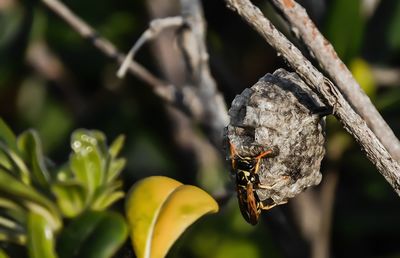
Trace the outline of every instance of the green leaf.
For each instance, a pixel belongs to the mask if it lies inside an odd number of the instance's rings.
[[[117,157],[121,150],[125,141],[125,136],[123,135],[119,135],[113,142],[109,148],[108,152],[110,157],[107,174],[107,179],[105,181],[110,182],[116,179],[124,168],[126,164],[126,160],[123,158],[117,158]]]
[[[97,225],[102,220],[105,215],[105,212],[97,212],[89,211],[82,214],[78,217],[73,220],[69,225],[65,226],[58,238],[57,247],[57,252],[61,258],[68,258],[79,257],[80,250],[84,244],[85,240],[93,233]]]
[[[116,179],[124,168],[126,164],[126,159],[122,158],[118,158],[120,159],[112,159],[109,166],[107,176],[107,182],[110,182]]]
[[[16,137],[13,132],[4,121],[1,117],[0,119],[0,140],[2,141],[14,151],[17,151],[16,138]]]
[[[1,198],[0,196],[0,207],[3,213],[7,216],[13,219],[23,225],[26,221],[26,209],[25,209],[14,201],[7,198]]]
[[[0,242],[6,242],[13,243],[19,245],[25,245],[27,241],[26,236],[25,234],[11,231],[6,230],[2,229],[1,231],[0,229]]]
[[[9,257],[5,252],[4,250],[0,249],[0,258],[9,258]]]
[[[388,43],[391,49],[396,49],[397,51],[400,47],[400,36],[398,32],[400,28],[400,2],[397,1],[393,2],[393,3],[389,13],[388,12],[389,18],[389,23],[386,27],[387,31],[386,35]]]
[[[331,2],[330,12],[326,20],[325,27],[325,34],[327,38],[333,45],[340,58],[346,62],[359,55],[360,50],[362,45],[362,41],[365,27],[365,20],[361,13],[361,0],[354,0],[350,1],[346,0],[337,0]]]
[[[62,182],[56,183],[51,186],[52,191],[56,197],[58,206],[61,211],[65,217],[69,218],[74,217],[80,214],[85,208],[87,203],[86,196],[86,192],[83,186],[77,182],[75,182],[71,181],[66,182]]]
[[[103,210],[105,209],[116,201],[124,197],[124,192],[120,190],[122,186],[122,182],[120,181],[114,181],[97,189],[96,193],[93,199],[93,201],[91,205],[91,209],[96,210]]]
[[[60,228],[62,223],[60,216],[57,209],[51,201],[31,187],[24,184],[12,176],[7,173],[4,169],[0,168],[0,194],[5,194],[15,201],[21,204],[31,211],[35,211],[45,217],[52,227],[55,230]]]
[[[128,229],[124,219],[120,214],[108,212],[102,220],[97,225],[95,229],[85,243],[85,244],[81,250],[81,257],[94,258],[106,258],[110,257],[120,248],[127,238],[128,234]]]
[[[34,212],[30,212],[28,216],[27,228],[28,230],[28,250],[30,258],[56,258],[57,256],[55,252],[55,241],[52,229],[48,222],[46,217],[44,217],[40,214]]]
[[[117,201],[121,199],[125,196],[125,193],[122,191],[117,191],[113,192],[108,195],[102,195],[103,198],[100,198],[96,200],[93,204],[92,208],[95,210],[104,210],[108,208],[110,206]]]
[[[0,227],[6,229],[7,229],[11,231],[18,232],[22,232],[23,230],[22,226],[18,223],[11,219],[10,219],[0,216]]]
[[[103,139],[100,133],[80,129],[74,132],[71,138],[71,146],[74,152],[70,159],[71,169],[77,180],[81,182],[85,186],[88,191],[89,196],[93,195],[96,188],[100,186],[104,181],[105,173],[104,168],[106,161],[102,154],[102,143]]]
[[[28,130],[19,136],[17,142],[18,147],[19,151],[23,154],[24,158],[27,162],[26,162],[31,169],[33,175],[33,179],[41,185],[46,187],[50,181],[50,175],[45,165],[44,156],[42,151],[42,147],[40,139],[36,131],[32,130]]]
[[[56,176],[57,182],[66,182],[70,180],[75,180],[75,178],[73,173],[71,170],[70,165],[71,164],[67,163],[58,168],[58,169],[56,172]]]
[[[125,241],[127,237],[128,231],[126,224],[122,216],[116,213],[104,211],[100,212],[95,212],[87,212],[77,218],[63,230],[59,238],[58,252],[61,258],[72,258],[76,257],[95,258],[107,258],[112,256]]]
[[[26,243],[26,221],[25,219],[22,223],[18,221],[13,219],[13,218],[9,213],[8,215],[7,210],[1,210],[0,213],[0,243],[5,242],[14,244],[19,245],[25,245]]]
[[[3,170],[8,172],[8,173],[13,175],[20,179],[24,184],[29,185],[31,180],[30,177],[30,173],[26,165],[22,159],[17,153],[1,142],[0,143],[0,155],[1,159],[0,159]]]
[[[123,135],[119,135],[113,142],[110,146],[109,149],[109,154],[110,154],[112,158],[116,158],[119,154],[124,144],[125,140],[125,136]]]

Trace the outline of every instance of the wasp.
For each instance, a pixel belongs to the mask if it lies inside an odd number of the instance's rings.
[[[230,153],[231,167],[236,179],[236,188],[239,206],[243,217],[249,223],[253,225],[257,224],[261,210],[268,210],[276,206],[278,204],[264,204],[259,198],[256,192],[257,189],[271,189],[272,187],[261,184],[258,173],[260,167],[261,159],[268,155],[272,154],[273,150],[267,150],[262,152],[256,156],[252,157],[246,157],[238,154],[233,144],[229,141],[230,149]]]

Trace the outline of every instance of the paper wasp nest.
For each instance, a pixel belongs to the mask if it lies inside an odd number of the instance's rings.
[[[235,147],[239,155],[253,157],[266,150],[272,149],[274,153],[262,159],[258,173],[261,184],[269,186],[271,189],[260,189],[256,190],[259,200],[278,204],[284,202],[300,193],[306,188],[320,183],[322,176],[320,172],[320,164],[325,152],[324,145],[325,140],[324,127],[324,121],[321,117],[320,113],[325,107],[316,96],[295,73],[290,73],[283,69],[279,69],[272,74],[267,74],[250,88],[244,90],[241,94],[236,96],[229,111],[230,123],[226,129],[226,137]]]

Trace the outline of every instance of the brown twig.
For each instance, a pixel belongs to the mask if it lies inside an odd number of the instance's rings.
[[[291,201],[290,206],[295,215],[296,224],[299,228],[303,236],[307,239],[310,244],[311,253],[310,257],[317,258],[326,258],[330,257],[330,242],[332,218],[336,188],[338,183],[339,173],[337,170],[331,170],[324,174],[325,180],[323,180],[320,189],[309,189]]]
[[[319,200],[321,207],[320,221],[318,229],[318,233],[314,235],[312,253],[312,257],[317,258],[326,258],[330,257],[330,241],[332,221],[335,198],[336,189],[338,184],[339,178],[339,172],[336,170],[330,170],[325,175],[325,180],[322,187]]]
[[[372,163],[376,166],[379,171],[391,185],[396,192],[400,195],[400,166],[397,162],[388,152],[375,135],[369,128],[365,122],[351,107],[336,87],[316,69],[286,37],[274,27],[272,23],[263,15],[261,11],[248,0],[226,0],[228,6],[236,12],[248,23],[276,50],[310,87],[314,92],[318,93],[326,105],[333,108],[333,113],[342,124],[347,131],[352,135],[361,146]]]
[[[313,22],[309,17],[305,9],[293,0],[270,0],[288,22],[296,37],[300,38],[304,43],[323,69],[324,69],[352,106],[363,119],[392,156],[396,160],[400,161],[400,143],[391,129],[379,113],[368,97],[354,78],[349,70],[340,59],[332,46],[319,31]]]
[[[156,62],[154,62],[162,77],[167,81],[175,85],[180,86],[184,84],[186,76],[184,60],[183,59],[182,54],[176,43],[177,33],[179,28],[165,30],[157,37],[153,40],[149,46],[152,54]],[[150,21],[150,27],[151,25],[151,21],[157,19],[173,16],[180,16],[180,9],[179,0],[168,1],[162,0],[147,0],[143,2],[146,7]]]
[[[198,89],[203,86],[192,80],[192,72],[198,71],[199,67],[191,69],[187,57],[184,59],[186,43],[182,44],[181,40],[182,34],[193,34],[192,24],[188,24],[188,13],[191,16],[196,14],[186,12],[186,8],[187,3],[182,4],[178,1],[171,1],[167,3],[163,0],[148,0],[146,2],[151,20],[149,29],[153,26],[155,30],[163,29],[162,33],[155,33],[152,35],[159,34],[152,40],[151,49],[157,61],[158,68],[167,79],[177,85],[184,85],[183,89],[190,89],[195,92],[200,96]],[[179,165],[184,173],[183,180],[189,183],[196,179],[196,182],[204,187],[210,192],[217,194],[224,193],[224,183],[211,185],[205,184],[203,179],[208,177],[217,178],[210,171],[214,171],[223,166],[220,154],[221,132],[223,125],[216,126],[217,137],[213,141],[213,145],[210,144],[210,140],[205,138],[204,135],[198,133],[191,120],[184,116],[178,110],[171,108],[167,108],[167,115],[171,122],[172,132],[171,138],[176,146],[180,160]],[[181,22],[183,23],[175,30],[171,29],[165,30],[160,27],[170,28],[167,24],[157,25],[153,21],[160,21],[161,23],[166,20],[173,26]],[[170,17],[162,18],[170,15],[181,15],[173,17],[176,22],[171,21]],[[194,54],[198,56],[199,51],[196,49],[187,56]],[[190,0],[189,4],[198,6],[198,2]],[[197,103],[203,106],[208,106],[209,102]],[[197,9],[195,13],[202,13],[202,9],[199,5],[201,9]],[[199,42],[195,42],[194,46],[198,46]],[[226,114],[226,110],[222,109],[223,114]],[[213,134],[207,134],[208,138]]]
[[[371,68],[372,75],[374,80],[379,86],[386,87],[398,87],[400,84],[400,68],[398,67],[385,67],[374,65]]]
[[[91,27],[84,21],[76,15],[61,2],[57,0],[42,0],[43,3],[51,10],[62,18],[66,22],[77,32],[84,38],[88,40],[104,54],[110,58],[115,60],[121,65],[126,56],[118,50],[111,42],[101,36]],[[170,92],[171,87],[163,87],[168,85],[153,75],[138,63],[132,62],[129,67],[129,71],[138,78],[152,87],[158,94],[160,96],[168,101],[173,101],[172,97],[174,94]]]
[[[194,93],[198,98],[198,102],[190,102],[193,106],[193,110],[199,110],[202,112],[197,112],[198,119],[207,131],[213,143],[220,145],[224,128],[228,122],[226,106],[222,96],[217,88],[216,83],[211,74],[208,63],[208,54],[205,41],[205,24],[201,2],[197,0],[180,0],[181,16],[154,19],[150,24],[150,26],[142,35],[132,48],[125,61],[117,74],[123,76],[126,65],[129,65],[131,58],[144,42],[154,38],[162,31],[167,28],[180,26],[177,35],[178,46],[183,56],[186,69],[185,73],[186,79],[183,89],[184,92],[188,91]]]
[[[204,35],[198,32],[205,32],[197,28],[198,21],[202,21],[202,15],[201,6],[198,1],[186,1],[182,0],[181,5],[184,14],[185,24],[189,26],[191,33],[196,36],[196,40],[203,40],[196,42],[199,44],[198,53],[201,58],[197,60],[199,65],[196,69],[200,75],[199,80],[195,82],[191,81],[192,85],[187,85],[180,89],[174,85],[165,82],[159,79],[139,64],[133,61],[129,65],[129,71],[134,75],[152,87],[155,93],[164,100],[169,103],[175,104],[178,108],[191,116],[193,120],[199,122],[210,131],[207,133],[215,144],[220,145],[223,127],[227,124],[227,113],[223,99],[219,93],[211,76],[208,69],[207,59],[208,55],[205,51]],[[57,14],[84,38],[89,40],[104,54],[122,64],[126,58],[111,42],[104,38],[99,36],[96,31],[75,14],[62,3],[57,0],[41,0],[47,7]]]
[[[221,93],[218,91],[216,83],[211,74],[208,62],[209,58],[206,45],[206,33],[205,22],[202,8],[201,1],[197,0],[180,0],[182,18],[187,26],[182,28],[178,41],[184,56],[186,62],[188,77],[188,83],[192,89],[196,92],[204,108],[204,112],[201,118],[204,122],[205,128],[209,133],[213,142],[219,142],[218,146],[222,143],[223,128],[228,124],[229,120],[225,102]]]
[[[190,103],[201,107],[202,113],[198,113],[198,117],[201,124],[206,131],[209,137],[214,144],[220,147],[223,132],[223,128],[228,124],[228,117],[226,108],[226,104],[220,92],[218,91],[216,83],[211,74],[208,62],[209,57],[206,46],[206,28],[201,1],[195,0],[179,0],[180,12],[183,24],[178,30],[176,34],[176,40],[178,44],[179,56],[183,57],[183,63],[185,67],[183,70],[185,79],[183,83],[183,91],[187,90],[195,94],[198,98],[198,103]],[[152,0],[152,4],[156,3]],[[160,48],[160,52],[164,50]],[[159,55],[162,57],[167,55]],[[171,52],[171,49],[166,50]]]
[[[124,61],[116,74],[119,78],[123,78],[129,66],[137,51],[147,42],[155,38],[163,31],[168,28],[175,27],[181,27],[183,24],[183,19],[179,15],[175,17],[169,17],[157,19],[152,20],[149,27],[136,42],[126,56]]]

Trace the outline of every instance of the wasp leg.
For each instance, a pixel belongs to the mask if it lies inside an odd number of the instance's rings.
[[[269,189],[267,190],[273,189],[273,187],[277,184],[272,185],[272,186],[260,184],[258,184],[253,188],[258,189]]]
[[[236,150],[235,146],[229,141],[230,151],[230,157],[231,159],[235,157],[237,153]]]
[[[267,185],[259,183],[253,188],[258,189],[268,189],[268,190],[272,189],[278,184],[282,182],[284,182],[290,180],[290,177],[288,176],[282,176],[282,178],[278,181],[271,185]]]
[[[280,205],[288,203],[286,202],[288,201],[283,201],[279,203],[275,203],[266,205],[265,204],[261,202],[260,205],[260,209],[264,210],[268,210],[274,208],[274,207]]]
[[[231,165],[234,170],[236,167],[236,161],[235,156],[239,155],[237,154],[235,146],[229,141],[230,151],[230,155],[231,163],[232,163]]]

